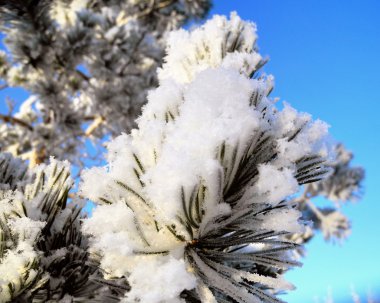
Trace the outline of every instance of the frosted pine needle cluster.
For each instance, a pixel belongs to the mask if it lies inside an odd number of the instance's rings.
[[[89,261],[87,249],[88,244],[80,229],[80,213],[82,208],[81,204],[72,202],[67,204],[67,196],[72,183],[69,173],[68,163],[57,162],[53,158],[48,166],[42,165],[32,170],[28,170],[25,164],[7,154],[0,154],[0,302],[117,302],[119,296],[129,288],[125,281],[121,280],[105,285],[96,263]]]
[[[334,242],[341,242],[351,234],[351,224],[349,220],[341,211],[341,205],[350,201],[355,202],[361,197],[365,173],[362,167],[352,165],[353,154],[349,151],[341,144],[334,145],[334,159],[330,164],[332,171],[330,175],[325,179],[319,182],[311,183],[304,187],[302,194],[292,201],[298,205],[298,209],[302,211],[304,220],[313,221],[313,230],[309,227],[304,234],[292,235],[292,239],[301,244],[310,240],[314,234],[314,230],[320,230],[326,240]],[[330,201],[329,207],[321,207],[314,203],[313,200],[322,197]]]
[[[100,261],[100,266],[106,279],[126,278],[131,288],[124,296],[123,302],[159,303],[176,302],[206,303],[217,302],[282,302],[275,296],[278,291],[290,290],[294,287],[282,278],[283,271],[299,264],[290,252],[298,246],[287,238],[291,234],[304,232],[304,224],[299,219],[302,215],[288,198],[299,190],[300,185],[321,180],[330,170],[324,165],[330,151],[325,142],[328,127],[321,121],[312,121],[310,115],[298,112],[287,104],[279,111],[269,97],[273,85],[272,77],[259,76],[258,70],[265,62],[257,52],[255,26],[232,14],[230,20],[217,15],[202,27],[191,32],[181,30],[170,35],[164,67],[159,72],[159,87],[148,94],[148,102],[137,122],[139,128],[116,138],[108,144],[107,166],[86,170],[81,187],[82,194],[98,204],[91,218],[84,221],[83,232],[90,236],[91,251]]]
[[[22,182],[25,177],[26,168],[21,161],[13,160],[8,154],[0,154],[0,257],[0,302],[8,302],[37,280],[42,278],[41,273],[38,268],[38,255],[34,248],[34,244],[45,224],[44,222],[37,220],[32,220],[26,216],[26,211],[22,202],[23,196],[21,192],[14,191],[18,184]]]
[[[361,196],[363,187],[362,182],[365,175],[364,169],[359,166],[352,166],[353,154],[341,144],[335,146],[336,156],[332,164],[333,172],[330,177],[323,181],[311,185],[311,191],[316,192],[324,196],[328,199],[337,203],[342,202],[359,200]]]

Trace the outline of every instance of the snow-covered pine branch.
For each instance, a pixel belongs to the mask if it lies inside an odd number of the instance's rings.
[[[258,76],[257,71],[264,62],[256,50],[256,30],[254,24],[242,21],[233,13],[230,20],[217,15],[202,27],[191,32],[182,30],[171,34],[164,66],[159,72],[159,87],[149,93],[148,102],[130,135],[119,136],[108,144],[107,166],[86,170],[81,187],[82,194],[99,204],[91,217],[84,222],[83,231],[91,237],[90,245],[92,253],[101,257],[100,264],[106,278],[127,277],[131,290],[125,294],[124,302],[158,303],[179,302],[282,302],[276,295],[277,291],[289,290],[293,287],[280,276],[284,270],[299,264],[291,253],[298,245],[288,240],[289,235],[303,232],[304,226],[296,204],[286,199],[298,191],[300,185],[320,180],[330,171],[325,165],[330,150],[326,143],[327,125],[318,120],[313,122],[308,114],[298,112],[287,104],[279,111],[268,96],[272,88],[272,77]]]
[[[322,181],[309,184],[303,188],[303,193],[294,199],[303,214],[302,218],[313,222],[313,229],[307,228],[305,233],[291,236],[293,240],[300,244],[309,241],[314,235],[314,230],[320,230],[326,240],[336,242],[342,242],[351,232],[351,225],[349,219],[340,210],[341,205],[350,201],[354,202],[361,198],[363,183],[365,172],[363,168],[358,166],[352,166],[353,154],[346,149],[341,143],[334,146],[334,159],[330,163],[332,170],[331,174]],[[317,197],[323,197],[332,203],[327,207],[320,207],[313,202]]]
[[[99,147],[101,139],[106,135],[117,135],[132,128],[135,119],[140,113],[141,106],[145,103],[147,90],[157,86],[156,69],[162,62],[165,35],[168,31],[177,28],[190,19],[202,17],[206,14],[210,5],[209,0],[151,0],[106,1],[98,0],[57,0],[47,1],[15,0],[13,1],[0,1],[0,25],[9,54],[0,52],[0,76],[6,86],[24,88],[33,96],[22,104],[18,112],[13,112],[9,115],[0,115],[0,149],[31,160],[31,164],[48,161],[50,155],[79,165],[86,156],[85,140],[90,139]]]
[[[0,154],[0,302],[73,302],[117,302],[119,296],[123,294],[129,287],[122,278],[113,284],[109,283],[105,284],[98,268],[96,261],[90,261],[87,253],[88,242],[80,229],[80,222],[82,205],[74,202],[67,203],[67,195],[72,183],[69,173],[69,168],[68,164],[51,159],[49,165],[41,165],[32,170],[28,170],[26,165],[9,154]]]
[[[317,193],[336,203],[344,203],[350,201],[354,202],[361,198],[362,192],[362,182],[365,175],[364,168],[357,166],[352,166],[353,154],[349,151],[341,144],[337,144],[335,147],[335,152],[336,156],[332,164],[333,172],[330,177],[323,181],[309,185],[311,186],[310,191]]]

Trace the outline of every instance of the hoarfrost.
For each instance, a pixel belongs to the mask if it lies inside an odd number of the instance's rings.
[[[259,166],[258,171],[259,173],[258,180],[256,184],[256,191],[259,195],[263,195],[269,201],[274,205],[275,205],[285,198],[295,193],[298,189],[298,185],[297,181],[293,176],[294,172],[287,168],[283,168],[279,169],[278,167],[268,164],[264,164]]]

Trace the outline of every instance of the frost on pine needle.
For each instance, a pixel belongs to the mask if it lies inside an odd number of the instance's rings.
[[[34,283],[38,279],[43,280],[47,277],[41,276],[42,272],[38,269],[38,254],[33,245],[45,224],[40,221],[35,221],[27,218],[23,209],[20,194],[10,192],[6,194],[3,193],[0,202],[0,302],[6,302],[10,301],[24,291],[28,287],[33,288]]]
[[[320,226],[319,227],[324,235],[325,239],[329,240],[332,238],[339,239],[343,239],[347,237],[351,233],[350,226],[351,225],[347,217],[334,209],[322,209],[321,212],[323,214],[323,218],[318,222]]]
[[[27,166],[24,162],[19,159],[13,158],[10,154],[4,153],[0,153],[0,193],[5,193],[5,190],[15,190],[20,184],[23,180],[27,179]]]
[[[23,194],[16,189],[26,174],[26,166],[19,160],[13,159],[10,154],[0,154],[0,302],[6,302],[10,301],[24,291],[28,287],[33,288],[35,280],[39,279],[43,280],[42,272],[38,269],[38,253],[34,247],[34,244],[38,238],[45,223],[39,220],[33,220],[27,217],[23,202]]]
[[[303,232],[304,227],[294,203],[289,203],[287,198],[297,192],[300,185],[321,180],[329,171],[325,164],[330,149],[324,142],[328,127],[321,121],[312,121],[310,115],[299,113],[288,105],[280,112],[268,96],[272,88],[271,77],[256,76],[261,60],[254,44],[256,37],[254,25],[242,21],[233,13],[230,20],[217,16],[200,28],[190,33],[183,31],[171,34],[166,62],[159,74],[160,86],[148,94],[148,102],[130,135],[119,136],[108,144],[107,166],[84,171],[81,193],[98,204],[92,217],[85,220],[82,231],[91,237],[90,244],[92,253],[100,258],[100,265],[106,278],[126,277],[132,289],[125,294],[124,302],[166,303],[171,302],[282,302],[274,294],[284,290],[290,290],[294,287],[281,278],[283,271],[299,264],[290,252],[298,246],[285,236]]]
[[[330,200],[336,202],[357,201],[361,196],[362,184],[365,174],[364,169],[361,167],[351,165],[353,154],[349,151],[341,144],[337,144],[335,147],[336,158],[332,164],[333,172],[330,177],[322,181],[311,185],[313,191],[318,192]]]
[[[104,302],[106,297],[108,302],[117,301],[117,297],[128,288],[126,284],[122,285],[122,280],[117,281],[120,285],[105,286],[96,264],[88,260],[87,240],[80,231],[80,224],[82,204],[78,202],[67,203],[69,189],[73,182],[69,175],[69,166],[67,162],[61,162],[51,159],[49,165],[41,165],[31,170],[27,170],[25,164],[8,154],[0,154],[0,275],[0,302],[70,302],[74,300],[78,302]]]
[[[309,184],[304,188],[302,194],[293,201],[298,204],[298,208],[303,212],[302,219],[314,222],[313,226],[315,230],[320,230],[327,241],[340,242],[349,236],[351,232],[351,224],[349,220],[340,210],[341,205],[349,201],[356,202],[361,196],[365,173],[363,167],[353,166],[351,162],[353,158],[352,153],[346,150],[342,144],[336,144],[334,147],[334,157],[330,164],[332,170],[328,177],[321,181]],[[308,242],[312,238],[314,234],[312,230],[308,230],[305,234],[292,235],[292,239],[300,243]],[[326,207],[320,207],[313,201],[318,197],[323,197],[332,202],[330,206]]]
[[[158,70],[160,79],[174,79],[178,82],[184,83],[191,82],[196,74],[205,69],[212,67],[223,67],[235,69],[247,75],[251,75],[266,62],[257,52],[256,42],[257,38],[256,31],[256,24],[248,22],[243,22],[238,18],[236,18],[236,13],[232,13],[232,18],[228,22],[224,16],[216,16],[202,27],[191,32],[185,30],[181,30],[171,33],[168,39],[167,46],[167,55],[164,59],[165,63],[163,68]],[[187,48],[178,48],[178,45],[187,45]],[[207,27],[207,31],[202,29]]]

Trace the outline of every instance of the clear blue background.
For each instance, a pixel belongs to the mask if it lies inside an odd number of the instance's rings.
[[[380,0],[235,0],[215,0],[211,14],[228,14],[235,9],[242,18],[255,21],[258,27],[260,52],[264,55],[269,55],[270,61],[265,68],[266,72],[275,75],[276,87],[273,96],[277,96],[299,110],[308,112],[330,124],[332,135],[355,153],[355,163],[364,166],[366,170],[365,194],[361,202],[344,208],[344,212],[352,219],[353,231],[349,239],[341,246],[325,244],[320,234],[308,246],[308,254],[304,261],[303,268],[294,270],[288,274],[288,278],[297,286],[297,290],[283,297],[287,301],[293,303],[324,302],[330,290],[336,303],[354,302],[350,297],[351,287],[361,294],[363,303],[368,293],[380,297],[380,139],[379,135],[380,129]],[[5,113],[5,96],[10,95],[13,99],[21,101],[28,95],[20,90],[5,90],[0,92],[0,112]]]

